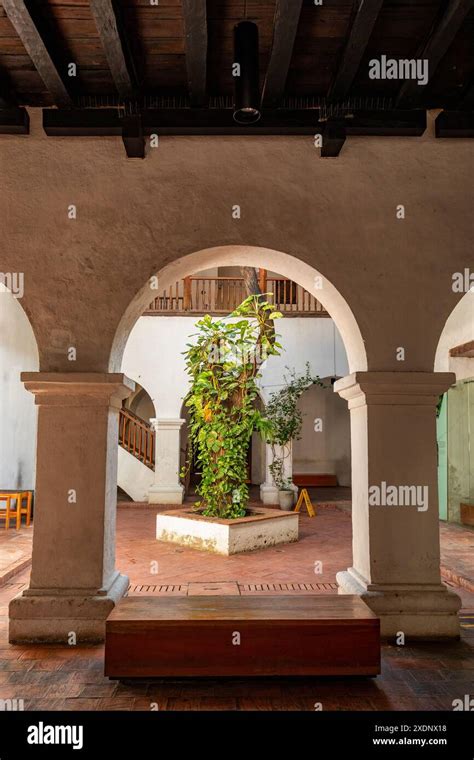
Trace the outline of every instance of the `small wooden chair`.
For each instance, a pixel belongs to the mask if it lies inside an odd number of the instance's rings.
[[[17,520],[17,527],[21,526],[21,516],[24,515],[26,516],[26,526],[29,526],[31,522],[32,493],[31,491],[30,491],[22,491],[17,502],[17,507],[19,507],[19,521]]]
[[[32,491],[13,491],[0,493],[0,503],[5,500],[6,504],[5,510],[0,507],[0,519],[5,518],[5,529],[9,529],[11,519],[16,519],[16,528],[18,531],[21,527],[21,519],[22,515],[26,515],[26,526],[29,526],[31,522]],[[12,500],[16,501],[16,508],[12,510]]]
[[[9,529],[10,525],[10,520],[13,515],[12,514],[11,506],[12,494],[10,493],[0,493],[0,519],[5,519],[5,530]],[[2,502],[6,502],[5,510],[2,506]],[[18,523],[18,517],[17,520]]]

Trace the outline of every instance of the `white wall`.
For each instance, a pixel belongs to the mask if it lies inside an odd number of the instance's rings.
[[[435,362],[435,371],[446,372],[455,372],[457,381],[474,377],[474,358],[449,357],[450,349],[474,340],[474,292],[468,291],[458,303],[447,320],[438,345]]]
[[[123,356],[122,371],[145,388],[154,402],[157,417],[176,418],[180,416],[182,402],[188,388],[188,379],[185,369],[184,351],[187,343],[191,342],[197,319],[193,317],[144,316],[137,321],[129,337]],[[275,324],[283,350],[280,357],[272,356],[264,363],[259,383],[264,401],[273,392],[284,384],[283,376],[288,373],[286,367],[294,368],[298,373],[304,373],[306,360],[310,362],[311,372],[322,377],[336,375],[340,377],[348,373],[347,359],[342,341],[333,321],[327,318],[283,318]]]
[[[298,405],[303,415],[303,423],[300,439],[293,442],[293,474],[336,474],[339,486],[351,486],[351,480],[350,416],[346,401],[334,393],[329,378],[324,383],[329,387],[311,386],[301,397]],[[315,430],[315,419],[320,419],[322,423],[322,431]]]
[[[26,316],[17,299],[0,284],[0,489],[33,489],[35,478],[37,409],[35,405],[33,395],[26,391],[20,380],[20,372],[25,371],[37,371],[39,365],[36,341],[32,329]]]

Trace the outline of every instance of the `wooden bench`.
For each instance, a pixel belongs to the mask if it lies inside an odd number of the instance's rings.
[[[358,675],[373,676],[380,672],[380,640],[379,619],[358,596],[346,595],[229,596],[147,597],[128,597],[121,600],[108,617],[106,624],[105,675],[114,678],[183,676]]]

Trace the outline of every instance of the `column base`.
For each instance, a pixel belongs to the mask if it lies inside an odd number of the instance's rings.
[[[148,503],[153,504],[182,504],[184,497],[184,487],[179,484],[171,486],[155,485],[150,487],[148,495]]]
[[[273,485],[265,484],[265,483],[260,486],[260,498],[264,505],[265,504],[274,505],[278,504],[278,489]]]
[[[458,639],[460,634],[459,619],[457,613],[461,606],[461,601],[457,594],[450,591],[442,584],[373,584],[368,582],[353,568],[337,573],[338,593],[359,595],[376,615],[380,617],[381,636],[385,638],[394,638],[401,632],[405,634],[405,638],[430,640]]]
[[[128,577],[116,572],[108,586],[99,590],[26,589],[22,594],[11,600],[9,607],[9,642],[14,644],[21,643],[55,643],[70,644],[70,633],[75,633],[75,643],[100,642],[105,641],[105,621],[116,604],[127,592],[129,581]]]

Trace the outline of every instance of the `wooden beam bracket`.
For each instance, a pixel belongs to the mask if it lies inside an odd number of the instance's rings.
[[[128,158],[136,158],[145,159],[145,138],[143,132],[142,118],[140,114],[126,116],[121,119],[122,125],[122,138]]]
[[[346,139],[346,126],[344,122],[338,119],[339,120],[328,120],[323,131],[322,136],[323,143],[321,150],[321,157],[324,158],[338,157]]]
[[[10,107],[8,108],[0,108],[0,134],[9,135],[28,135],[30,130],[29,127],[30,124],[28,111],[24,108],[18,107]]]
[[[435,121],[435,134],[437,138],[470,138],[474,137],[474,110],[472,111],[442,111],[437,117]]]

